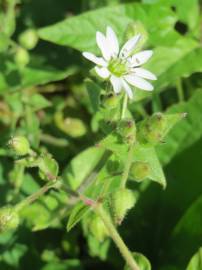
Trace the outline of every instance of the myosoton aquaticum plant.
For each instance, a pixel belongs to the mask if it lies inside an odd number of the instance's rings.
[[[141,120],[136,121],[130,111],[131,102],[135,100],[138,92],[155,91],[155,87],[149,82],[157,79],[155,75],[143,67],[153,54],[152,50],[143,50],[144,33],[135,33],[121,46],[113,29],[107,25],[106,35],[100,32],[96,32],[96,40],[101,56],[97,56],[90,52],[83,52],[83,56],[96,65],[86,80],[86,85],[91,103],[90,109],[93,113],[93,130],[100,130],[102,137],[97,139],[96,145],[92,146],[90,163],[97,161],[96,169],[83,179],[79,180],[79,185],[74,184],[76,180],[73,176],[66,181],[64,175],[60,175],[59,165],[52,155],[46,151],[31,148],[29,141],[25,136],[16,134],[10,140],[8,145],[17,158],[15,162],[15,169],[18,173],[23,171],[27,168],[37,169],[39,178],[46,183],[36,192],[17,203],[4,206],[0,210],[0,233],[16,229],[22,222],[24,209],[29,209],[30,205],[40,199],[44,194],[50,190],[62,195],[63,211],[54,214],[54,218],[63,219],[68,216],[67,228],[68,232],[81,220],[84,234],[95,238],[98,244],[109,243],[110,237],[118,248],[126,263],[125,269],[137,270],[150,269],[149,261],[139,253],[130,251],[118,232],[118,228],[138,201],[137,186],[149,180],[157,182],[165,189],[166,181],[154,147],[164,142],[169,131],[184,115],[180,113],[170,114],[165,114],[158,112]],[[130,184],[131,180],[136,183],[136,186]],[[22,36],[21,41],[25,42]],[[79,124],[76,129],[80,128]]]

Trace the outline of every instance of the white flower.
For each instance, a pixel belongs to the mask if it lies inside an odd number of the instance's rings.
[[[153,86],[147,81],[145,79],[151,80],[155,80],[157,79],[155,75],[146,69],[139,67],[147,62],[152,55],[152,50],[146,50],[133,54],[135,48],[141,37],[141,35],[136,35],[132,38],[127,41],[121,49],[119,49],[119,43],[117,37],[112,28],[108,26],[106,32],[106,36],[100,32],[96,32],[96,41],[99,48],[101,52],[103,57],[98,57],[93,54],[89,52],[83,52],[83,56],[89,60],[96,64],[95,70],[98,75],[104,79],[109,79],[113,87],[114,92],[117,94],[123,89],[131,99],[133,97],[133,93],[130,85],[131,85],[143,90],[149,91],[153,90]]]

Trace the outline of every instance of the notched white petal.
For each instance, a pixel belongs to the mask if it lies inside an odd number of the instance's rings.
[[[117,94],[121,91],[122,86],[122,82],[121,78],[115,77],[117,76],[112,75],[110,79],[110,81],[113,87],[114,92]]]
[[[100,49],[103,56],[105,60],[109,61],[111,57],[111,51],[110,51],[107,39],[101,32],[97,32],[96,35],[96,40],[97,44]]]
[[[146,51],[142,51],[138,53],[136,53],[136,54],[132,56],[131,62],[133,67],[135,66],[139,66],[145,63],[149,60],[153,53],[153,51],[151,50],[144,50]]]
[[[119,43],[116,35],[112,28],[109,26],[107,27],[107,31],[106,33],[107,39],[111,52],[111,53],[113,56],[117,56],[119,52]]]
[[[93,54],[89,52],[83,52],[82,55],[87,59],[96,64],[100,66],[107,66],[107,62],[101,57],[98,57]]]
[[[134,75],[128,75],[124,76],[124,77],[128,83],[140,89],[148,91],[152,91],[153,90],[153,86],[148,82],[142,78],[139,77]]]
[[[107,79],[109,77],[110,73],[107,68],[103,67],[101,67],[101,68],[96,66],[95,69],[95,70],[98,75],[99,76],[104,79]]]
[[[124,91],[125,91],[130,99],[134,98],[133,97],[133,93],[131,88],[128,84],[124,79],[122,79],[122,83]]]
[[[141,35],[139,34],[137,35],[136,35],[132,38],[127,41],[122,48],[120,52],[120,57],[122,58],[126,58],[131,54],[139,40],[140,40]]]
[[[143,68],[133,68],[132,71],[134,74],[140,77],[151,80],[157,80],[157,77],[151,72]]]

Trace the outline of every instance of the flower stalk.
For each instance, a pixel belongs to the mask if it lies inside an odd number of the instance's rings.
[[[95,212],[101,218],[109,233],[109,234],[115,243],[126,262],[131,269],[132,270],[140,270],[140,269],[133,257],[132,254],[127,247],[120,236],[109,217],[103,208],[102,205],[98,204],[95,204],[93,208]]]

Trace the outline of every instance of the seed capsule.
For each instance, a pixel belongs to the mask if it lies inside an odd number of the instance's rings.
[[[5,207],[0,208],[0,233],[15,229],[18,227],[19,223],[19,218],[18,214],[13,207],[9,206],[5,206]]]
[[[111,207],[114,220],[115,224],[116,224],[120,225],[125,217],[128,211],[135,205],[136,201],[136,199],[132,190],[124,188],[123,188],[116,191],[111,195],[110,202]]]
[[[28,50],[33,49],[37,44],[38,40],[38,36],[37,32],[33,29],[29,29],[20,34],[19,38],[19,42],[21,45],[23,47]]]
[[[89,227],[90,231],[93,235],[98,241],[103,242],[108,235],[108,232],[103,222],[100,218],[101,217],[95,216],[94,216],[91,221],[89,225]]]
[[[16,136],[12,138],[8,143],[8,144],[14,151],[17,155],[22,156],[28,154],[30,150],[30,145],[27,139],[23,136]]]
[[[151,172],[150,165],[146,162],[138,161],[133,163],[130,170],[130,174],[135,180],[139,182],[140,181],[144,180],[146,178],[150,175],[150,170]]]

